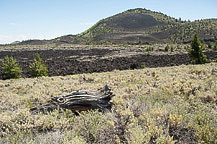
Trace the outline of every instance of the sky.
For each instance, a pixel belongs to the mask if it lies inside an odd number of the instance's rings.
[[[161,12],[170,16],[184,20],[194,20],[210,18],[217,18],[217,0],[0,0],[0,44],[5,44],[10,43],[15,41],[19,41],[31,39],[50,39],[65,35],[72,34],[77,34],[82,32],[89,28],[93,25],[100,20],[127,10],[137,8],[145,8],[154,11]]]

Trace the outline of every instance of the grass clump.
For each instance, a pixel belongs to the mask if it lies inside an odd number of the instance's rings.
[[[41,58],[39,54],[38,53],[34,56],[36,56],[33,61],[34,62],[30,63],[29,69],[30,67],[30,73],[32,77],[35,77],[48,76],[48,69],[44,62]]]
[[[2,78],[5,79],[17,78],[21,77],[20,74],[22,71],[22,70],[19,65],[16,61],[12,56],[10,57],[6,56],[2,62],[2,68],[1,66],[2,72]]]

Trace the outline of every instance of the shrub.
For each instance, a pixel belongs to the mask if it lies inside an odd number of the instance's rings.
[[[169,46],[169,45],[167,45],[164,50],[165,50],[167,53],[170,47]]]
[[[149,47],[148,46],[147,51],[153,51],[153,47]]]
[[[204,50],[204,46],[201,44],[200,40],[197,35],[198,34],[195,34],[192,39],[191,44],[191,49],[189,49],[188,54],[188,56],[192,59],[191,63],[192,61],[192,64],[203,64],[207,62],[206,54],[205,56],[202,51]]]
[[[3,61],[2,64],[2,68],[1,66],[2,70],[2,78],[4,79],[19,78],[20,76],[20,72],[21,74],[22,70],[19,65],[16,61],[12,56],[10,57],[6,56]]]
[[[145,69],[146,67],[145,63],[142,63],[140,66],[141,69]]]
[[[32,77],[49,76],[48,75],[48,69],[46,65],[45,65],[43,60],[41,59],[39,54],[37,53],[35,58],[32,63],[31,62],[29,67],[30,69],[30,73]]]
[[[192,122],[189,123],[189,127],[193,128],[195,131],[195,136],[197,139],[199,143],[213,144],[216,143],[217,135],[217,130],[215,126],[214,125],[216,124],[216,120],[211,117],[207,113],[201,112],[200,113],[196,113],[193,115],[192,116]]]

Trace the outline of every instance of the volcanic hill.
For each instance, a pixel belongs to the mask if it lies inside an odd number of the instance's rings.
[[[84,32],[80,34],[76,35],[68,35],[60,37],[47,41],[43,41],[43,43],[64,43],[87,44],[138,44],[142,44],[156,42],[160,43],[164,42],[175,43],[185,43],[189,42],[194,33],[198,33],[200,39],[206,41],[213,41],[217,40],[217,19],[207,19],[192,21],[183,21],[180,19],[176,19],[159,12],[155,12],[153,11],[140,8],[135,9],[131,9],[110,17],[101,20]],[[39,42],[34,41],[24,41],[19,44],[34,44]]]

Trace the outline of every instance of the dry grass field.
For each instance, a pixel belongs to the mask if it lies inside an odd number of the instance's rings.
[[[0,80],[0,143],[76,143],[135,143],[139,144],[146,143],[208,143],[212,144],[217,143],[217,66],[215,62],[203,65],[184,65],[171,67],[157,68],[147,68],[136,70],[114,71],[110,72],[74,75],[49,77],[13,79],[7,80]],[[30,108],[45,103],[52,97],[62,94],[67,94],[72,91],[81,89],[94,90],[103,87],[107,81],[115,96],[112,100],[114,104],[111,113],[101,113],[97,111],[93,111],[83,112],[78,116],[73,115],[70,111],[59,112],[55,111],[47,115],[43,114],[32,115],[29,111]],[[89,79],[89,81],[84,80]]]

